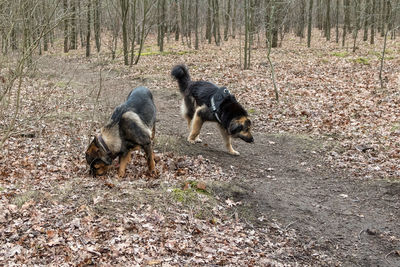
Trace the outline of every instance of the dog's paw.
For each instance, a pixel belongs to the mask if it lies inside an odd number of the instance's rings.
[[[121,179],[125,176],[125,171],[118,171],[118,178]]]
[[[202,143],[202,138],[201,140],[198,136],[195,140],[195,143]]]
[[[196,142],[196,140],[188,138],[187,141],[192,144],[195,144]]]
[[[235,150],[233,150],[229,151],[230,154],[235,156],[239,156],[241,154],[239,152]]]

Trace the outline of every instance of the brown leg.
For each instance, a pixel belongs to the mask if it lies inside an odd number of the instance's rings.
[[[155,168],[154,155],[153,151],[152,146],[151,144],[147,144],[142,146],[145,152],[147,158],[147,162],[148,166],[150,172],[154,172]]]
[[[222,126],[219,126],[220,131],[224,140],[226,147],[227,148],[229,153],[233,155],[239,155],[240,153],[232,148],[231,139],[231,137]]]
[[[199,115],[198,117],[197,110],[196,113],[194,115],[191,125],[191,131],[188,138],[188,141],[193,144],[197,142],[201,142],[203,141],[199,138],[199,134],[202,126],[204,122],[203,121]]]
[[[152,133],[151,140],[154,140],[155,134],[155,130],[156,132],[155,128],[155,124],[154,124],[152,129]]]
[[[127,165],[131,160],[132,156],[130,151],[120,156],[119,162],[120,164],[118,174],[118,176],[121,178],[125,176],[125,173]]]

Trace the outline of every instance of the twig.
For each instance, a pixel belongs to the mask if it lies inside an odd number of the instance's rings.
[[[387,259],[388,257],[389,256],[394,253],[398,253],[398,251],[396,250],[394,250],[385,255],[385,260],[390,264],[392,263]]]
[[[294,221],[290,223],[285,227],[285,231],[287,231],[289,227],[297,222],[297,220]]]
[[[90,135],[92,131],[94,123],[94,117],[95,111],[98,105],[99,99],[102,89],[102,64],[100,64],[99,75],[99,89],[97,93],[95,104],[93,108],[93,110],[91,116],[91,121],[90,126],[88,132],[88,143],[90,143]],[[100,60],[100,56],[98,53],[98,60]]]

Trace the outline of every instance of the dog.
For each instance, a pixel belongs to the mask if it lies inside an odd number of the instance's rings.
[[[217,123],[224,140],[229,153],[233,155],[239,155],[240,153],[232,148],[231,138],[239,138],[249,143],[253,143],[254,139],[251,133],[251,122],[245,109],[238,103],[236,99],[229,91],[226,87],[219,87],[212,83],[207,81],[192,81],[190,77],[188,69],[185,65],[177,65],[171,70],[171,75],[177,80],[180,91],[183,97],[183,102],[181,108],[182,114],[187,121],[190,132],[187,140],[191,143],[201,142],[199,135],[202,126],[204,122],[209,121]]]
[[[131,91],[127,98],[126,102],[116,107],[110,119],[106,125],[101,128],[101,134],[95,137],[87,148],[86,155],[86,160],[90,167],[90,171],[94,176],[105,174],[112,164],[112,161],[119,156],[119,165],[118,176],[122,178],[125,174],[127,164],[131,161],[131,151],[142,148],[146,154],[148,169],[153,174],[155,169],[154,155],[152,145],[155,133],[156,109],[153,99],[152,93],[145,87],[138,87]]]

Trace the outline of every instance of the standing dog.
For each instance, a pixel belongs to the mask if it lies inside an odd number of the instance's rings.
[[[86,158],[87,162],[90,166],[90,170],[93,175],[102,175],[106,173],[115,158],[119,156],[119,162],[120,164],[118,173],[119,177],[124,177],[127,164],[131,161],[131,151],[137,149],[143,148],[146,154],[149,171],[153,172],[155,167],[153,151],[151,142],[154,137],[155,132],[156,110],[151,92],[146,87],[138,87],[130,92],[126,101],[115,109],[109,121],[105,126],[101,128],[101,134],[95,138],[90,144],[86,152]]]
[[[188,123],[190,129],[190,133],[187,140],[191,143],[201,142],[199,135],[202,126],[205,121],[217,122],[229,153],[233,155],[239,155],[239,152],[233,149],[231,143],[231,137],[235,138],[239,138],[249,143],[255,142],[251,133],[251,122],[245,109],[239,104],[234,96],[224,87],[219,87],[210,82],[204,81],[191,81],[187,67],[184,65],[177,65],[172,70],[171,75],[177,80],[182,96],[183,94],[182,112]]]

